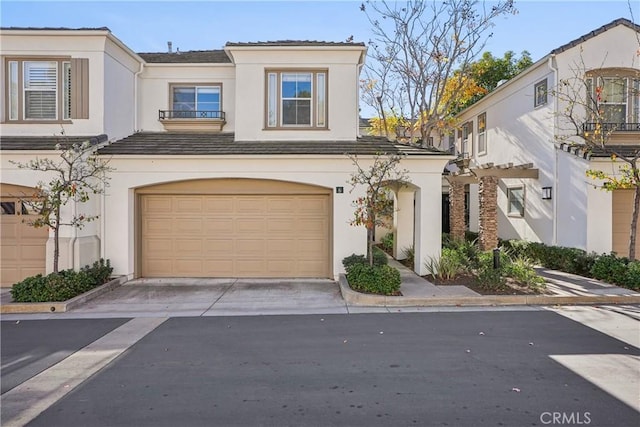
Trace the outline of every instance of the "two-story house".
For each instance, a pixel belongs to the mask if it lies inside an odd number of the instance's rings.
[[[640,149],[640,55],[640,27],[625,19],[618,19],[556,49],[458,115],[461,126],[454,136],[457,152],[469,158],[458,162],[460,169],[453,168],[456,173],[449,177],[452,204],[455,192],[456,206],[451,205],[451,227],[459,232],[464,226],[464,190],[468,193],[468,229],[489,234],[498,233],[489,239],[489,247],[496,242],[495,237],[536,241],[552,245],[575,247],[600,253],[614,251],[622,255],[627,255],[632,204],[632,190],[605,191],[585,173],[590,168],[618,175],[621,162],[600,150],[589,151],[571,146],[582,141],[569,137],[573,129],[567,114],[569,103],[560,96],[554,96],[565,82],[578,82],[577,100],[595,99],[597,89],[603,100],[602,106],[612,112],[609,126],[615,130],[607,142],[628,153]],[[585,110],[582,114],[582,126],[591,126]],[[588,109],[588,105],[576,101],[574,108]]]
[[[83,229],[63,228],[61,266],[78,268],[100,257],[111,259],[115,274],[136,277],[335,277],[344,270],[341,261],[347,255],[366,252],[366,229],[349,225],[354,213],[353,201],[364,194],[362,188],[351,189],[348,181],[357,168],[346,154],[357,155],[359,164],[366,167],[377,153],[403,153],[402,168],[408,171],[410,182],[396,187],[395,232],[399,255],[404,247],[415,246],[415,271],[425,274],[423,259],[439,255],[441,224],[440,198],[442,169],[452,156],[440,152],[392,143],[381,137],[359,136],[358,80],[367,53],[363,43],[296,41],[229,43],[221,50],[153,53],[134,53],[107,29],[6,29],[0,30],[2,46],[2,93],[0,149],[2,153],[2,285],[7,285],[52,265],[51,237],[25,225],[21,220],[31,213],[21,209],[20,199],[47,176],[18,168],[12,162],[57,154],[52,150],[62,128],[69,139],[92,139],[101,157],[109,160],[112,171],[106,192],[86,204],[66,206],[65,216],[83,209],[100,218]]]

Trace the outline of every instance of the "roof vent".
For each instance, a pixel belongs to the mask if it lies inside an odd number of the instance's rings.
[[[172,42],[170,41],[167,42],[168,53],[172,53]]]

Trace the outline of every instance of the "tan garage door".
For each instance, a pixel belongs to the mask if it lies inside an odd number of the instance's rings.
[[[46,258],[46,242],[48,238],[48,230],[44,228],[34,228],[25,223],[32,217],[29,213],[27,205],[23,205],[19,196],[33,194],[33,189],[0,183],[1,193],[0,237],[1,244],[0,251],[0,286],[11,286],[27,277],[41,273],[45,274]]]
[[[241,186],[234,179],[227,191],[235,188],[244,191],[284,191],[284,194],[143,194],[140,198],[141,226],[141,273],[143,277],[330,277],[329,249],[330,209],[330,197],[325,190],[320,194],[292,194],[285,191],[294,189],[288,185],[273,183],[252,186],[241,180]],[[222,190],[218,181],[206,189],[210,191]],[[189,185],[190,193],[199,187],[206,186],[205,182],[200,185]]]
[[[612,213],[613,241],[612,250],[620,256],[628,256],[629,238],[629,234],[633,204],[633,190],[614,190],[613,195],[612,207],[613,211]],[[637,234],[635,250],[637,258],[640,253],[640,236]]]

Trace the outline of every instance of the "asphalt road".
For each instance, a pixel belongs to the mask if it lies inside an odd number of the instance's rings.
[[[170,318],[97,373],[33,420],[28,426],[288,426],[536,426],[565,424],[600,426],[640,426],[640,413],[558,362],[561,357],[640,356],[639,349],[549,311],[522,311],[498,312],[482,311],[478,312]],[[32,327],[44,336],[62,330],[77,347],[83,342],[87,327],[104,332],[118,325],[102,320],[83,320],[71,325],[68,320],[51,320]],[[2,359],[9,350],[14,358],[30,352],[24,338],[2,323]],[[14,340],[22,340],[19,349],[13,346]],[[22,320],[21,325],[36,323]]]

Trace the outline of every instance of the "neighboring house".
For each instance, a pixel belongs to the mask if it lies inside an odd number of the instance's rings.
[[[575,247],[591,251],[627,254],[631,213],[631,190],[603,191],[585,173],[587,169],[598,169],[617,174],[621,161],[615,162],[598,150],[588,153],[563,140],[570,126],[563,116],[566,106],[551,94],[562,81],[576,76],[587,79],[593,92],[596,86],[603,86],[603,99],[611,100],[604,108],[612,108],[611,125],[616,129],[609,141],[630,153],[640,148],[640,75],[638,50],[640,27],[624,19],[618,19],[578,39],[559,47],[458,115],[460,127],[456,134],[456,150],[461,159],[449,177],[452,193],[456,193],[456,208],[452,207],[452,228],[464,230],[464,220],[459,208],[464,204],[464,190],[468,192],[469,211],[468,228],[473,231],[494,232],[501,238],[537,241],[552,245]],[[491,236],[487,247],[497,241]],[[584,119],[584,126],[590,126],[588,119]]]
[[[354,213],[353,201],[364,193],[360,187],[350,191],[349,178],[356,168],[346,154],[355,154],[365,167],[377,152],[403,153],[402,168],[407,170],[412,183],[396,189],[395,230],[398,250],[415,244],[415,271],[424,274],[424,258],[439,255],[441,238],[440,203],[442,169],[454,157],[440,152],[388,142],[385,138],[359,135],[358,79],[367,51],[362,43],[295,41],[228,43],[223,50],[135,54],[107,29],[0,29],[2,53],[1,151],[2,219],[2,285],[7,286],[30,274],[52,269],[52,236],[37,234],[20,220],[30,213],[20,210],[20,200],[47,176],[18,168],[11,162],[56,155],[53,149],[62,128],[73,141],[91,138],[114,169],[106,192],[83,205],[66,207],[67,216],[80,209],[100,219],[79,230],[63,227],[60,268],[78,268],[101,257],[110,259],[116,274],[131,277],[335,277],[344,270],[340,260],[351,254],[366,252],[366,229],[349,225]]]

